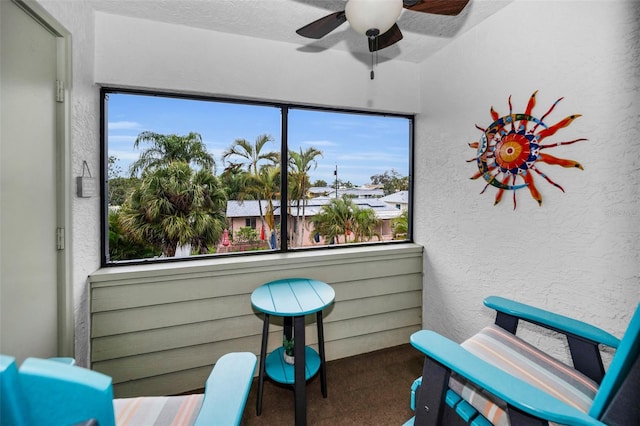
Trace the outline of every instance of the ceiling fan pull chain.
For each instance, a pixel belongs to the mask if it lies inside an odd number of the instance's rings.
[[[371,52],[371,64],[370,79],[373,80],[374,78],[374,52]]]
[[[377,63],[377,53],[379,46],[379,37],[380,31],[375,28],[367,30],[366,35],[369,40],[370,49],[371,53],[371,64],[370,79],[373,80],[375,75],[374,74],[374,68]],[[375,53],[375,58],[373,57]],[[373,46],[373,49],[370,47]]]
[[[374,69],[378,64],[378,57],[379,39],[377,36],[375,39],[375,51],[371,52],[372,58],[372,62],[370,75],[370,79],[373,80],[374,78]]]

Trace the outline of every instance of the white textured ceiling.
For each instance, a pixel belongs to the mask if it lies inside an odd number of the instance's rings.
[[[371,60],[366,38],[352,30],[347,22],[320,40],[307,39],[298,35],[295,30],[330,13],[344,9],[346,2],[342,0],[89,0],[96,10],[114,14],[188,26],[216,31],[296,44],[299,50],[310,53],[331,49],[347,51],[360,61],[367,62]],[[508,4],[509,0],[472,0],[458,16],[441,16],[404,10],[397,22],[405,38],[394,45],[378,52],[378,61],[395,60],[419,63],[440,49],[456,37],[478,24]]]

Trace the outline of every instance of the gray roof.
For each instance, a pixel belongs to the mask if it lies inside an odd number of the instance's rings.
[[[361,208],[370,208],[374,210],[378,219],[388,219],[397,217],[401,214],[400,210],[390,206],[386,203],[377,198],[353,198],[352,201]],[[235,200],[229,200],[227,203],[227,209],[226,216],[230,218],[235,217],[260,217],[258,202],[257,200],[246,200],[242,202]],[[319,213],[322,207],[330,202],[334,198],[330,197],[317,197],[308,200],[304,209],[304,214],[308,217]],[[298,216],[298,209],[294,204],[291,208],[291,215]],[[274,201],[275,211],[276,216],[280,215],[279,203]],[[265,200],[262,201],[263,214],[266,213],[268,202]],[[303,210],[301,204],[300,210]]]
[[[345,195],[354,196],[359,198],[364,197],[374,197],[378,198],[383,196],[385,192],[381,189],[375,188],[346,188],[342,189],[338,189],[338,195],[340,196]]]
[[[374,197],[378,198],[384,196],[384,190],[377,188],[366,188],[359,187],[355,188],[338,188],[338,197],[345,195],[353,196],[359,198],[365,198]],[[334,188],[330,187],[311,187],[308,191],[309,193],[322,195],[331,196],[335,197],[336,192]]]
[[[410,201],[408,201],[409,197],[408,191],[398,191],[400,192],[393,193],[381,198],[380,200],[385,201],[385,202],[394,204],[398,203],[402,203],[406,204]]]
[[[227,202],[226,217],[260,217],[260,212],[258,200],[246,200],[244,201],[230,200]],[[268,207],[268,203],[266,200],[262,200],[262,206],[263,214],[265,213]],[[276,212],[280,202],[274,201],[273,203],[276,208]]]

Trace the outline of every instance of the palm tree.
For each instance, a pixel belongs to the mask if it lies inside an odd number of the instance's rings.
[[[121,210],[115,209],[109,211],[108,216],[109,227],[108,231],[109,245],[109,261],[121,261],[126,260],[152,258],[160,255],[162,252],[158,247],[151,244],[147,241],[135,241],[130,237],[128,233],[123,231],[120,226]]]
[[[408,210],[403,210],[400,216],[393,219],[391,224],[394,240],[400,236],[404,236],[405,238],[408,234]]]
[[[257,137],[254,144],[244,139],[236,139],[229,149],[224,151],[222,157],[223,161],[227,161],[230,157],[239,158],[249,172],[257,176],[259,167],[259,163],[266,161],[269,165],[278,164],[280,158],[279,153],[274,151],[266,152],[262,152],[265,145],[273,140],[272,136],[264,134]]]
[[[270,135],[264,134],[257,137],[254,144],[244,139],[236,139],[229,149],[225,150],[222,155],[223,163],[232,158],[240,160],[240,163],[234,164],[244,164],[248,172],[255,176],[259,176],[259,171],[260,167],[278,165],[280,157],[279,153],[274,151],[267,152],[263,152],[265,145],[270,142],[273,142],[273,138]],[[265,226],[264,216],[261,199],[258,198],[259,212],[262,226]]]
[[[266,223],[269,228],[270,234],[274,233],[276,228],[275,219],[275,207],[272,201],[280,198],[280,166],[266,166],[261,167],[257,175],[250,175],[247,180],[247,189],[249,193],[254,195],[259,200],[267,200]],[[272,250],[276,248],[271,243],[271,238],[269,238]],[[262,226],[265,226],[263,221]]]
[[[354,235],[354,242],[361,242],[370,241],[373,236],[377,237],[378,241],[382,240],[381,234],[377,231],[381,221],[377,218],[373,209],[369,208],[356,208],[354,215],[353,231]]]
[[[186,162],[189,166],[192,164],[204,169],[212,169],[215,173],[215,161],[213,156],[208,152],[200,134],[195,132],[191,132],[184,136],[173,134],[166,135],[148,131],[139,134],[134,143],[134,148],[138,148],[141,143],[150,143],[151,146],[143,151],[140,156],[130,167],[131,178],[137,176],[139,172],[166,165],[176,161]]]
[[[199,252],[205,252],[208,246],[214,244],[221,236],[226,223],[226,195],[214,173],[215,161],[212,155],[208,152],[200,134],[191,132],[183,136],[172,134],[167,135],[146,131],[139,134],[134,144],[137,149],[142,142],[151,144],[140,155],[139,159],[130,166],[131,177],[141,175],[141,181],[123,204],[119,221],[120,229],[135,241],[149,243],[160,248],[165,256],[174,256],[178,245],[190,245]]]
[[[305,214],[305,210],[307,202],[307,192],[310,186],[309,171],[317,168],[317,162],[316,157],[323,157],[323,152],[313,147],[309,147],[303,152],[301,146],[299,152],[293,151],[289,151],[289,185],[289,200],[296,200],[297,208],[297,214],[296,221],[298,228],[292,235],[292,239],[299,229],[299,245],[303,245]],[[302,210],[299,208],[302,200]]]
[[[345,243],[352,230],[354,219],[354,213],[357,207],[353,201],[346,197],[343,198],[333,199],[327,204],[322,207],[319,213],[310,218],[310,223],[313,224],[315,232],[319,234],[327,241],[332,241],[339,245],[339,237],[343,234]]]
[[[119,222],[121,229],[138,242],[148,242],[160,248],[165,256],[173,257],[178,246],[190,245],[200,253],[206,253],[208,248],[219,241],[226,226],[226,195],[217,178],[209,168],[195,171],[185,161],[175,161],[168,164],[143,171],[141,185],[131,195],[122,207]]]
[[[234,163],[229,163],[219,177],[226,191],[228,200],[244,200],[253,199],[252,194],[246,192],[247,184],[250,174],[248,171],[242,169],[242,164]]]
[[[321,208],[320,212],[311,218],[310,221],[314,226],[315,232],[319,234],[327,241],[333,241],[338,245],[340,236],[344,236],[344,243],[348,242],[348,238],[353,232],[354,238],[354,242],[362,242],[369,241],[374,237],[382,239],[381,235],[377,230],[380,224],[380,220],[376,217],[374,209],[368,208],[359,208],[347,195],[339,199],[333,199],[326,205]]]

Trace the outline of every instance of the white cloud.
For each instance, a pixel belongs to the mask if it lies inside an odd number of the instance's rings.
[[[135,129],[139,129],[143,126],[141,124],[137,122],[127,121],[116,121],[112,122],[108,122],[108,129],[111,130],[124,130]]]
[[[136,140],[137,136],[129,135],[109,135],[109,142],[113,143],[118,142],[128,142],[132,143]]]

